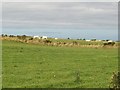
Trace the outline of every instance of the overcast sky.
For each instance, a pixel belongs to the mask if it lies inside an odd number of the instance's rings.
[[[43,2],[37,3],[28,3],[22,2],[24,3],[3,3],[3,26],[5,26],[7,28],[46,28],[69,28],[88,29],[94,29],[92,28],[99,29],[116,29],[117,25],[117,3],[104,3],[106,2],[100,3],[78,3],[74,3],[72,2],[68,3],[62,2],[64,3],[58,2],[60,3],[41,3]]]
[[[118,3],[116,2],[32,2],[10,3],[7,2],[3,3],[3,29],[16,29],[20,28],[25,29],[57,29],[66,29],[89,30],[109,30],[113,32],[116,30],[117,30],[118,25],[117,20],[118,22]]]

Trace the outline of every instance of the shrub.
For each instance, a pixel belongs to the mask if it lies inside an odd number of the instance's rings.
[[[110,89],[115,90],[120,90],[120,72],[116,72],[118,73],[113,72],[113,76],[112,74],[111,79],[109,86]]]
[[[9,35],[9,37],[16,37],[13,35]]]
[[[85,38],[81,40],[87,40]]]
[[[26,35],[22,35],[22,36],[17,35],[17,38],[20,39],[25,40],[27,36]]]
[[[4,37],[4,34],[0,35],[3,37]]]
[[[5,34],[0,35],[3,37],[7,37],[9,35]]]
[[[52,43],[52,41],[50,40],[45,40],[44,43]]]
[[[77,45],[78,44],[77,41],[73,41],[73,45]]]
[[[22,39],[25,40],[27,36],[26,35],[22,35]]]
[[[91,41],[96,41],[96,39],[91,39]]]
[[[32,36],[30,39],[29,37],[29,40],[33,40]]]
[[[80,83],[80,72],[78,70],[76,73],[76,77],[74,82],[79,83]]]
[[[74,74],[76,74],[75,77],[75,81],[74,82],[78,84],[80,84],[80,80],[81,82],[80,77],[80,71],[78,71]]]
[[[65,45],[66,43],[67,42],[62,43]]]

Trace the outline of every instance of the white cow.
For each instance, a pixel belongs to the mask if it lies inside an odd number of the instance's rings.
[[[47,36],[42,36],[42,39],[47,39]]]
[[[114,42],[111,40],[107,41],[110,42]]]
[[[33,36],[33,38],[36,38],[40,39],[40,36]]]

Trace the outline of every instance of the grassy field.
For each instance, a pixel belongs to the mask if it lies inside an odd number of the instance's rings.
[[[118,53],[117,48],[89,48],[69,47],[64,47],[46,46],[42,46],[38,45],[28,44],[12,41],[10,41],[4,40],[3,43],[2,47],[3,47],[2,51],[3,57],[3,63],[2,61],[3,67],[3,88],[26,88],[24,87],[31,88],[107,88],[109,84],[111,75],[113,71],[117,71],[118,63]]]

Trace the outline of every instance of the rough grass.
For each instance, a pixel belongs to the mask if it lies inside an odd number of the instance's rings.
[[[101,47],[108,48],[118,48],[118,46],[119,42],[115,42],[115,44],[113,45],[106,45],[105,47],[104,43],[103,45],[104,41],[89,41],[89,42],[84,40],[80,40],[70,39],[59,39],[55,40],[54,38],[42,39],[36,39],[38,38],[34,39],[30,39],[33,37],[28,36],[24,39],[21,39],[17,37],[1,37],[0,40],[2,39],[3,40],[15,41],[20,42],[32,44],[36,44],[39,45],[37,44],[41,45],[52,46],[67,47],[82,47],[97,48],[103,48]]]
[[[88,48],[68,47],[60,47],[44,46],[28,44],[12,41],[8,41],[4,40],[2,48],[3,47],[2,51],[3,55],[3,88],[26,88],[24,87],[31,88],[107,88],[109,84],[110,78],[112,74],[113,71],[117,71],[118,63],[118,52],[116,48],[97,48],[99,49],[92,48]],[[77,77],[80,79],[79,82],[75,82],[75,81]],[[77,75],[78,71],[79,73],[79,78]]]

